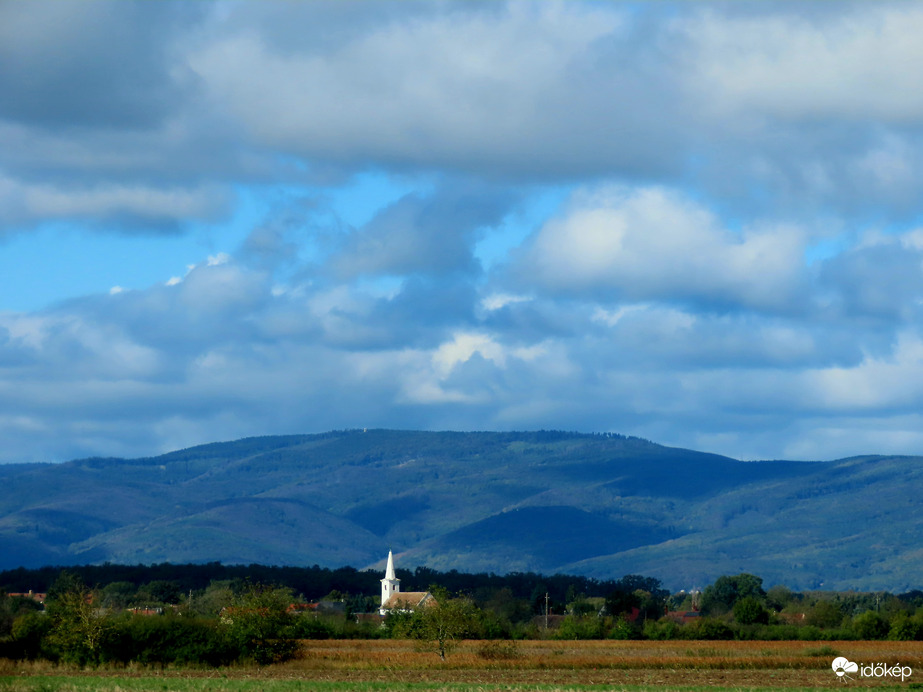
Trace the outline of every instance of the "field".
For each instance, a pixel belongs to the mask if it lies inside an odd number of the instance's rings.
[[[500,690],[518,691],[703,689],[805,689],[887,687],[923,687],[923,642],[617,642],[613,641],[567,642],[535,641],[510,643],[462,642],[443,663],[435,653],[419,650],[412,642],[397,640],[361,641],[305,641],[303,657],[288,663],[263,668],[191,669],[109,668],[82,671],[29,663],[0,662],[0,692],[149,692],[287,692],[297,690],[333,692],[451,691],[456,692]],[[879,663],[910,666],[919,679],[869,678],[854,672],[850,680],[838,678],[830,666],[834,657],[843,656],[862,665]]]

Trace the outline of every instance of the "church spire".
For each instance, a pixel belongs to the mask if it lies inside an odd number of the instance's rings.
[[[388,558],[387,562],[385,578],[387,580],[395,580],[395,576],[392,551],[389,550]]]

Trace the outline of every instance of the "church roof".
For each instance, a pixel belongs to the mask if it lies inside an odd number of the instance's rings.
[[[401,592],[395,593],[380,607],[384,610],[411,610],[420,607],[427,607],[437,602],[430,592],[426,592]]]

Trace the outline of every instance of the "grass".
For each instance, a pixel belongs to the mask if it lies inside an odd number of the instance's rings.
[[[505,644],[500,656],[480,642],[462,642],[444,663],[433,653],[417,650],[411,642],[394,640],[369,641],[305,641],[302,657],[288,663],[266,667],[236,667],[221,669],[190,668],[157,670],[134,666],[79,670],[38,663],[0,662],[0,692],[291,692],[295,690],[311,692],[487,692],[501,689],[510,692],[582,692],[592,690],[703,690],[719,688],[740,690],[843,688],[830,665],[836,654],[861,664],[878,663],[910,665],[920,678],[904,684],[923,683],[923,642],[837,642],[833,644],[808,642],[630,642],[600,641],[578,642],[534,641]],[[849,688],[883,687],[882,681],[856,678],[848,682]]]

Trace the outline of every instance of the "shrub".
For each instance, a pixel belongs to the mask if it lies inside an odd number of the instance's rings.
[[[827,600],[819,600],[810,610],[806,615],[806,624],[822,628],[830,628],[839,626],[843,619],[843,613],[839,606],[831,601]]]
[[[115,620],[108,629],[102,645],[103,660],[122,663],[137,663],[143,665],[192,664],[199,663],[212,666],[228,665],[240,657],[241,653],[214,621],[191,617],[161,616],[135,616]]]
[[[690,628],[689,632],[692,636],[692,638],[706,640],[730,640],[734,638],[734,631],[729,625],[717,619],[705,617],[701,619]]]
[[[758,624],[767,624],[769,619],[769,613],[755,596],[747,596],[737,601],[733,607],[733,612],[735,620],[740,623],[745,625]]]
[[[923,639],[923,623],[918,616],[910,617],[904,613],[898,613],[892,620],[888,634],[888,639],[900,641],[910,641]]]
[[[866,640],[877,640],[884,639],[889,634],[889,624],[887,620],[878,613],[874,611],[867,611],[854,618],[852,625],[853,630],[859,638]]]
[[[310,615],[303,615],[294,617],[294,621],[290,628],[290,636],[299,639],[310,639],[317,640],[330,639],[334,634],[334,629],[333,624]]]
[[[662,618],[656,621],[650,620],[645,623],[642,631],[644,639],[657,640],[670,640],[682,638],[682,633],[681,626],[673,620],[666,618]]]
[[[50,619],[41,613],[31,612],[17,617],[12,624],[10,639],[5,644],[0,654],[5,658],[21,660],[25,659],[32,660],[38,659],[44,655],[43,644],[44,639],[51,629]]]
[[[624,618],[617,618],[610,631],[608,637],[609,639],[622,640],[636,639],[640,638],[640,630],[638,626],[630,622]]]
[[[579,640],[602,639],[605,635],[605,630],[604,621],[597,617],[584,617],[566,616],[563,621],[555,633],[553,638],[561,640]]]

